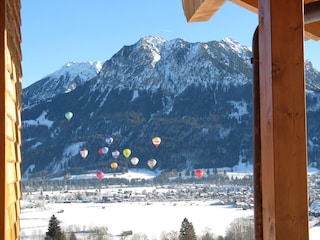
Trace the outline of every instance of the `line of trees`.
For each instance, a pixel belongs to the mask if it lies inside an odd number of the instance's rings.
[[[240,185],[245,186],[253,186],[253,176],[247,176],[243,178],[232,177],[230,178],[223,174],[213,174],[205,176],[200,179],[195,178],[186,178],[182,177],[180,173],[173,174],[172,172],[163,172],[159,175],[152,179],[131,179],[121,178],[121,175],[113,178],[101,179],[100,182],[97,178],[87,179],[71,179],[55,180],[51,180],[40,178],[34,178],[21,182],[22,191],[27,193],[37,191],[40,187],[44,191],[49,191],[62,190],[68,185],[68,189],[85,189],[100,188],[101,186],[124,185],[132,186],[137,187],[149,185],[161,185],[171,183],[181,184],[198,183],[215,183],[223,185],[230,184]]]
[[[239,218],[234,220],[227,229],[225,237],[221,236],[216,236],[212,233],[210,231],[206,231],[203,235],[197,237],[193,224],[186,218],[184,218],[181,224],[180,231],[175,231],[165,232],[165,231],[161,233],[160,240],[253,240],[255,239],[253,219],[243,218]],[[55,215],[52,215],[49,221],[48,228],[44,240],[77,240],[76,232],[72,230],[70,232],[66,233],[61,229],[60,222]],[[94,240],[113,240],[115,237],[108,233],[108,227],[93,227],[95,228],[86,231],[87,237],[83,238],[83,234],[81,239]],[[120,240],[124,240],[128,238],[128,240],[148,240],[148,235],[141,233],[137,233],[133,234],[131,230],[123,233],[118,236]]]

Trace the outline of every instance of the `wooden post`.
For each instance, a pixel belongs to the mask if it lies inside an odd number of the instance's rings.
[[[5,169],[6,165],[5,156],[5,115],[5,80],[4,82],[5,76],[5,1],[0,1],[0,60],[0,116],[1,114],[0,121],[0,167],[2,171],[0,175],[0,230],[0,239],[5,239],[6,226],[5,221],[6,217],[6,208],[5,210],[6,203],[5,198],[6,200],[6,173]]]
[[[267,0],[259,0],[259,37],[260,77],[261,157],[263,224],[263,238],[270,240],[278,239],[303,240],[309,239],[308,227],[307,168],[306,123],[305,81],[304,68],[304,33],[303,10],[303,1]]]

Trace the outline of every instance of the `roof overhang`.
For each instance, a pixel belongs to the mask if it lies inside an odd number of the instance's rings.
[[[207,21],[222,7],[226,0],[182,0],[184,12],[188,22],[196,22]],[[309,39],[320,40],[320,0],[304,0],[305,8],[305,37]],[[230,1],[255,13],[258,13],[258,0],[230,0]]]

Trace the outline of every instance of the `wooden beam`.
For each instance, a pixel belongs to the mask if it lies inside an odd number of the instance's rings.
[[[259,33],[260,99],[261,121],[261,165],[263,220],[263,239],[270,240],[280,240],[284,239],[299,240],[309,240],[308,213],[308,200],[306,128],[306,111],[304,61],[304,37],[303,14],[303,1],[259,0]]]
[[[258,13],[258,1],[256,0],[230,0],[230,2],[232,2],[246,9],[255,13]]]
[[[311,39],[316,41],[320,40],[320,22],[316,22],[314,23],[306,24],[305,27],[305,38],[307,39]]]
[[[225,2],[227,0],[182,0],[182,3],[184,11],[185,17],[186,15],[187,22],[193,22],[208,21],[219,9]]]

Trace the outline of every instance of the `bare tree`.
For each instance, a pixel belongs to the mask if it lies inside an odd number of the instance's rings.
[[[163,231],[160,236],[160,240],[178,240],[179,238],[179,233],[176,231],[173,230],[169,232]]]
[[[148,238],[147,234],[143,233],[134,233],[131,238],[131,240],[148,240]]]
[[[245,218],[238,218],[234,220],[227,229],[227,233],[225,239],[226,240],[253,240],[255,239],[254,230],[254,224],[253,219]]]

